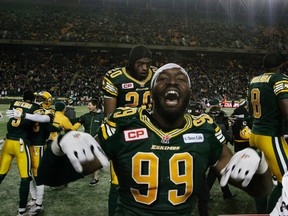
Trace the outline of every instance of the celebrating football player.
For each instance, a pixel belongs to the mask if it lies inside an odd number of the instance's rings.
[[[191,83],[187,72],[179,65],[170,63],[163,66],[157,70],[151,81],[151,96],[153,100],[152,110],[142,108],[117,108],[102,125],[98,135],[97,141],[87,133],[72,131],[55,139],[45,152],[38,170],[38,176],[46,185],[56,185],[75,180],[102,167],[107,167],[109,163],[106,156],[112,161],[119,181],[119,196],[115,215],[191,215],[196,199],[196,195],[201,192],[201,186],[208,167],[213,166],[217,171],[222,173],[221,185],[226,185],[229,179],[234,184],[244,189],[251,195],[268,195],[272,188],[271,175],[264,158],[260,157],[256,151],[250,148],[245,149],[237,153],[232,158],[232,153],[225,144],[225,139],[220,129],[207,114],[196,117],[185,113],[189,102]]]
[[[30,132],[30,142],[29,149],[31,157],[31,161],[33,178],[30,184],[30,192],[32,199],[27,203],[28,215],[38,215],[43,209],[44,185],[38,182],[37,173],[38,167],[45,148],[47,143],[46,142],[49,137],[50,132],[57,132],[62,129],[60,129],[52,125],[55,115],[55,110],[51,108],[53,100],[52,95],[46,91],[42,91],[36,94],[35,102],[33,103],[38,105],[38,109],[33,112],[33,114],[30,114],[24,111],[20,111],[17,109],[9,109],[6,113],[9,118],[18,118],[27,119],[34,122],[32,129]]]
[[[288,76],[282,73],[283,70],[287,64],[287,61],[284,55],[276,53],[268,53],[263,59],[263,65],[265,72],[261,75],[255,77],[250,81],[248,98],[249,102],[249,110],[253,116],[252,131],[250,137],[250,146],[256,147],[263,151],[270,169],[274,176],[276,176],[278,183],[269,199],[268,212],[271,212],[281,194],[282,188],[281,184],[284,173],[287,172],[288,160],[288,148],[287,143],[284,138],[284,134],[287,133],[287,129],[286,125],[288,118]]]
[[[32,168],[33,177],[34,177],[30,183],[30,187],[31,201],[28,202],[27,206],[29,215],[38,215],[43,209],[44,185],[39,183],[37,175],[37,170],[45,148],[47,143],[46,142],[49,137],[51,131],[58,131],[58,129],[52,125],[55,114],[55,110],[51,108],[53,100],[52,95],[46,91],[42,91],[37,94],[35,99],[35,103],[39,105],[40,109],[33,113],[37,115],[41,115],[45,118],[49,117],[49,122],[35,122],[33,128],[31,138],[31,144],[29,148],[31,156]]]
[[[24,92],[23,97],[23,101],[12,101],[10,105],[10,110],[18,110],[19,116],[14,118],[10,118],[7,124],[7,133],[5,141],[3,145],[2,152],[0,156],[0,182],[1,184],[10,169],[12,162],[13,158],[16,158],[18,168],[21,179],[19,192],[20,198],[19,204],[18,215],[23,215],[27,214],[26,206],[29,193],[29,188],[30,182],[32,178],[31,173],[31,157],[29,149],[30,139],[30,135],[34,123],[33,122],[23,118],[21,118],[21,114],[25,112],[25,113],[30,114],[34,113],[39,107],[38,105],[32,103],[34,100],[34,93],[30,90]]]
[[[151,51],[144,46],[136,46],[130,51],[129,62],[129,66],[121,68],[117,68],[109,71],[105,75],[103,80],[102,91],[104,95],[104,115],[107,116],[111,113],[118,107],[139,107],[143,105],[149,106],[150,102],[150,85],[151,79],[156,69],[156,68],[151,66],[152,56]],[[118,195],[118,180],[113,168],[113,164],[111,164],[111,185],[109,193],[108,208],[109,216],[113,216],[115,213]]]

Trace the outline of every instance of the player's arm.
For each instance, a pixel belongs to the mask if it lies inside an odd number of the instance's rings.
[[[50,122],[51,120],[50,116],[48,115],[34,114],[32,114],[26,113],[21,110],[15,109],[14,108],[6,111],[6,113],[7,117],[12,118],[23,118],[31,121],[43,123]]]
[[[285,119],[287,122],[288,120],[288,99],[281,99],[283,100],[279,100],[279,102],[278,102],[282,115]]]
[[[105,117],[106,117],[116,109],[117,103],[117,98],[115,97],[109,97],[105,96],[104,99],[104,113]]]
[[[98,143],[90,134],[82,132],[75,131],[71,131],[62,136],[61,135],[54,140],[51,145],[48,146],[41,160],[38,170],[38,177],[40,182],[46,185],[53,186],[62,185],[76,180],[94,172],[102,167],[107,168],[109,167],[109,162],[106,156]]]
[[[233,155],[230,149],[224,144],[222,154],[220,158],[215,167],[216,170],[222,175],[220,183],[221,186],[225,186],[228,182],[233,185],[237,187],[242,189],[252,196],[265,196],[270,195],[273,187],[271,173],[266,162],[264,155],[257,152],[251,148],[247,148]]]

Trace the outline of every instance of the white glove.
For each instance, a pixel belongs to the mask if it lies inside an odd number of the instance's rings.
[[[221,175],[220,186],[223,187],[228,183],[229,178],[233,179],[239,182],[239,181],[243,181],[241,186],[245,187],[249,184],[253,177],[255,173],[260,174],[264,173],[267,170],[268,166],[265,159],[264,155],[262,155],[261,159],[260,157],[256,151],[251,148],[245,148],[245,149],[238,152],[232,156],[232,157],[224,169],[222,169],[220,173]]]
[[[7,110],[6,113],[7,117],[12,118],[21,118],[22,112],[19,110],[14,108],[11,110]]]
[[[0,114],[0,120],[3,119],[3,115],[1,111]]]
[[[270,214],[270,216],[287,216],[288,214],[288,174],[287,172],[283,175],[282,180],[282,186],[283,186],[282,190],[282,194],[273,210]]]
[[[74,168],[77,172],[82,173],[88,174],[87,171],[91,173],[96,170],[99,169],[99,165],[105,168],[109,167],[110,164],[105,154],[97,142],[90,134],[82,132],[76,131],[71,131],[66,134],[62,138],[59,143],[59,145],[64,154],[66,154]],[[59,148],[54,147],[58,140],[56,137],[52,144],[52,150],[56,155],[60,155]]]

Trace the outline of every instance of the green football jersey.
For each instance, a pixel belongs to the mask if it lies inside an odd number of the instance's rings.
[[[117,68],[109,71],[105,74],[102,85],[102,91],[105,97],[110,97],[114,98],[117,97],[117,103],[116,107],[127,107],[125,106],[134,107],[138,107],[144,105],[148,105],[150,102],[150,85],[151,79],[156,69],[155,67],[150,67],[147,78],[141,81],[135,79],[126,72],[126,66],[122,68]]]
[[[196,195],[200,193],[208,166],[215,164],[221,155],[225,139],[221,132],[220,128],[215,124],[210,116],[206,115],[195,117],[189,114],[185,115],[186,122],[185,127],[164,132],[151,122],[152,117],[147,109],[139,108],[117,108],[102,125],[98,134],[102,148],[107,155],[112,160],[119,182],[120,188],[119,190],[118,215],[176,215],[191,215],[195,203]]]
[[[250,82],[248,96],[249,105],[249,109],[253,112],[253,120],[252,133],[270,136],[280,136],[284,134],[285,130],[284,125],[285,121],[281,113],[278,101],[285,98],[288,98],[288,78],[286,75],[279,73],[265,73],[261,75],[253,78]]]
[[[23,118],[19,118],[15,119],[16,118],[10,118],[7,124],[7,136],[6,134],[7,139],[18,140],[21,138],[24,142],[26,144],[30,144],[30,133],[32,129],[34,122],[27,120]],[[9,109],[16,109],[26,113],[33,114],[38,108],[39,110],[39,105],[33,103],[29,103],[21,101],[12,101]]]

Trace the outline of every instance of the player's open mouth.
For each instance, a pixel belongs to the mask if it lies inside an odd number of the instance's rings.
[[[165,103],[169,105],[174,105],[178,104],[179,98],[180,96],[178,92],[173,90],[169,90],[171,91],[167,91],[164,96]]]

